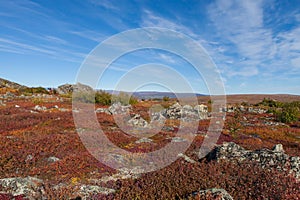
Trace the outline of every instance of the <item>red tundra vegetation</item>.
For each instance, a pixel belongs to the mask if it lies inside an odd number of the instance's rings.
[[[76,131],[72,114],[72,106],[70,101],[56,102],[36,101],[30,100],[13,100],[6,102],[6,106],[0,106],[0,179],[15,177],[36,177],[43,180],[44,195],[50,199],[79,199],[76,189],[77,185],[90,184],[92,180],[100,180],[104,177],[112,176],[119,172],[101,163],[88,152],[82,143]],[[194,192],[211,188],[221,188],[225,190],[235,199],[300,199],[300,182],[288,172],[271,169],[264,169],[254,162],[247,162],[237,163],[224,160],[220,162],[203,159],[199,160],[197,156],[197,151],[201,146],[209,125],[209,119],[199,121],[198,131],[193,142],[184,154],[196,162],[188,162],[184,159],[180,158],[170,165],[158,171],[142,174],[136,178],[119,179],[117,178],[106,181],[95,181],[94,185],[114,189],[115,193],[105,194],[93,194],[90,199],[217,199],[209,195],[204,196],[198,195]],[[227,113],[225,126],[220,136],[217,145],[226,142],[235,142],[246,149],[253,150],[265,148],[271,149],[275,144],[281,143],[289,156],[300,156],[300,135],[299,122],[294,122],[289,124],[277,123],[273,113],[251,113],[247,112],[237,113]],[[97,116],[99,123],[107,136],[113,143],[122,148],[132,152],[150,152],[164,147],[178,130],[179,120],[166,119],[165,127],[173,127],[169,130],[163,130],[150,138],[154,142],[144,143],[135,143],[138,139],[123,132],[116,124],[112,115],[98,112]],[[154,102],[140,102],[133,106],[133,111],[140,114],[144,119],[149,120],[148,109]],[[0,192],[0,199],[26,199],[25,195],[18,195],[14,197],[8,193]],[[34,110],[35,105],[44,106],[45,110]],[[62,189],[53,190],[54,186],[65,185]],[[170,106],[171,102],[165,102],[165,107]],[[50,157],[58,159],[52,162]]]

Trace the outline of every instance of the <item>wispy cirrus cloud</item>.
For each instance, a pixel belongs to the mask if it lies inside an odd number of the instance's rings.
[[[53,54],[56,52],[46,49],[47,48],[42,48],[35,46],[24,43],[18,42],[11,40],[3,38],[0,38],[0,44],[2,44],[2,46],[11,47],[19,48],[19,50],[23,50],[23,53],[27,53],[29,51],[33,51],[37,53]]]
[[[227,48],[231,53],[236,54],[238,59],[235,58],[234,64],[240,66],[239,69],[229,68],[230,72],[226,73],[232,75],[250,76],[258,74],[259,70],[255,67],[266,59],[270,59],[274,56],[276,47],[273,43],[272,35],[272,31],[264,27],[263,22],[263,1],[247,1],[225,0],[217,0],[217,1],[208,6],[208,14],[215,27],[220,37],[225,44],[229,42],[231,46],[231,49]]]
[[[73,50],[59,48],[52,45],[39,45],[39,46],[32,44],[28,44],[25,42],[4,38],[0,38],[0,52],[5,52],[28,55],[44,55],[48,56],[52,58],[58,59],[66,61],[75,62],[77,63],[82,62],[83,58],[87,55],[85,53],[81,53],[76,51],[71,51]]]
[[[186,26],[182,25],[181,23],[177,21],[173,21],[165,18],[156,14],[149,10],[145,9],[144,8],[140,26],[143,27],[155,27],[166,28],[170,29],[186,34],[195,39],[199,39],[199,35],[197,34],[192,30]]]
[[[87,39],[92,40],[90,41],[100,42],[107,38],[107,36],[102,33],[101,33],[98,31],[93,30],[89,30],[83,29],[85,30],[73,31],[69,31],[70,33],[81,37]]]
[[[300,46],[300,31],[299,26],[288,30],[282,30],[279,32],[274,29],[274,27],[283,21],[288,16],[277,16],[276,20],[270,19],[266,15],[266,8],[269,3],[261,0],[257,1],[220,0],[218,0],[208,6],[208,15],[214,26],[216,28],[219,39],[223,41],[225,48],[229,51],[225,52],[224,61],[231,57],[233,62],[229,63],[223,62],[224,67],[223,71],[226,71],[226,75],[233,76],[250,76],[266,74],[275,75],[273,74],[288,67],[289,67],[293,70],[297,69]],[[270,26],[267,26],[267,21],[270,21],[274,24],[271,29]]]
[[[107,0],[89,0],[89,2],[95,5],[104,7],[106,9],[119,11],[120,10],[119,7],[115,6],[111,1]]]

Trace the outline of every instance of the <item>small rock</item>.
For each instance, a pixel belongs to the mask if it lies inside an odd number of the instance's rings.
[[[95,112],[98,113],[105,113],[111,115],[112,114],[109,110],[108,108],[98,108],[98,110],[97,108]]]
[[[186,142],[187,140],[183,138],[179,137],[173,137],[172,140],[172,142],[178,143],[179,142]]]
[[[33,156],[31,155],[27,155],[26,159],[25,160],[26,162],[32,160],[33,158]]]
[[[46,107],[37,105],[34,107],[34,110],[39,111],[45,111],[48,109]]]
[[[56,157],[52,156],[48,158],[47,161],[51,163],[59,161],[60,159]]]
[[[149,138],[142,138],[140,139],[135,142],[136,144],[145,143],[151,143],[153,140]]]
[[[281,144],[276,144],[273,148],[272,150],[275,152],[284,152],[283,145]]]
[[[59,108],[59,111],[64,112],[70,111],[68,110],[70,109],[63,108]]]
[[[186,162],[193,163],[193,164],[197,162],[186,155],[182,153],[179,153],[178,156],[179,157],[183,158]]]

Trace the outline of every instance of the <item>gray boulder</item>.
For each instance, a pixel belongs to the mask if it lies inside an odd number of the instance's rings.
[[[187,105],[182,106],[178,103],[175,103],[175,104],[171,106],[163,113],[166,118],[173,119],[182,119],[187,121],[192,120],[200,120],[207,119],[208,117],[208,110],[206,105],[200,104],[202,105],[197,105],[194,107]]]
[[[117,103],[112,104],[108,109],[109,112],[114,115],[115,114],[125,114],[129,112],[132,108],[131,105],[128,105],[124,106],[119,102],[115,102]]]
[[[182,111],[182,107],[179,103],[175,103],[175,104],[171,106],[167,109],[165,114],[167,118],[172,119],[177,119],[181,118]]]
[[[129,125],[135,127],[139,127],[144,128],[148,126],[148,122],[142,118],[139,114],[137,114],[133,116],[128,122]]]
[[[81,185],[79,189],[79,193],[82,199],[85,200],[92,199],[92,196],[98,194],[103,194],[107,195],[116,191],[113,189],[102,187],[95,185]]]
[[[182,108],[182,118],[187,119],[192,119],[190,120],[196,119],[194,120],[198,119],[198,115],[197,113],[192,106],[188,105],[184,105]]]

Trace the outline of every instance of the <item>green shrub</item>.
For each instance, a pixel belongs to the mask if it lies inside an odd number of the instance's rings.
[[[164,100],[165,102],[170,100],[171,99],[167,96],[164,96],[163,98],[163,102]]]
[[[21,89],[22,94],[23,93],[36,94],[49,94],[49,93],[45,88],[41,87],[29,87],[31,88],[27,88]]]
[[[280,110],[276,112],[276,116],[277,120],[284,123],[288,123],[297,121],[298,119],[299,114],[300,106],[299,102],[291,102],[293,103],[288,103],[284,104],[284,105],[281,110]]]
[[[44,100],[40,98],[34,98],[32,102],[35,104],[40,104],[44,103]]]
[[[138,99],[136,97],[132,96],[131,96],[128,94],[124,92],[121,92],[117,95],[113,95],[112,98],[112,103],[116,102],[120,102],[122,105],[126,105],[130,104],[132,105],[138,103]]]
[[[110,105],[112,100],[112,95],[109,93],[102,90],[98,91],[100,92],[96,92],[95,97],[95,102],[100,104],[103,105]]]
[[[265,98],[262,100],[263,101],[257,104],[259,105],[271,107],[279,108],[283,106],[285,104],[283,103],[278,101],[272,100],[274,99]]]
[[[95,96],[93,92],[75,92],[77,93],[73,93],[72,100],[75,101],[86,103],[95,103]]]

